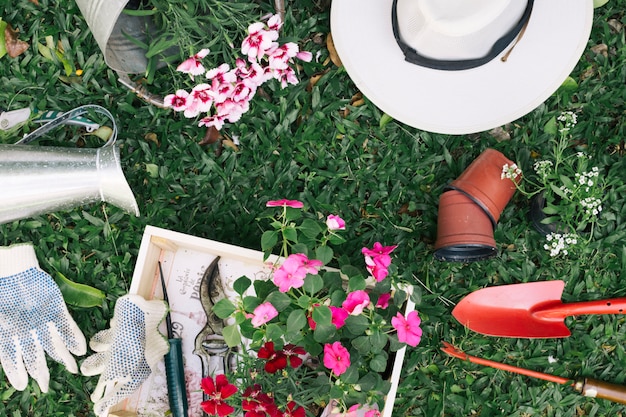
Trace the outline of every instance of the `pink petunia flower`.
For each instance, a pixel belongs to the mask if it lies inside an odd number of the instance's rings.
[[[293,254],[289,255],[286,261],[289,261],[298,263],[300,268],[307,274],[318,275],[319,269],[323,266],[323,262],[315,259],[309,259],[305,254],[299,253],[297,254]]]
[[[388,275],[388,270],[385,265],[380,263],[380,259],[371,257],[366,255],[365,258],[366,267],[369,273],[379,282],[384,280]]]
[[[337,341],[332,344],[325,344],[324,349],[323,361],[324,365],[336,375],[340,375],[346,372],[346,371],[350,366],[350,355],[348,351],[341,343]]]
[[[207,56],[210,51],[209,49],[201,49],[199,52],[185,60],[177,67],[177,71],[184,73],[191,74],[192,80],[195,75],[199,75],[205,72],[205,69],[200,60],[206,56]]]
[[[266,207],[282,207],[301,208],[303,207],[303,203],[299,201],[295,200],[292,200],[283,199],[279,200],[275,200],[269,201],[266,203]]]
[[[332,214],[327,217],[326,224],[329,230],[345,230],[346,224],[345,226],[345,222],[341,217]]]
[[[274,284],[278,287],[280,292],[286,292],[293,288],[300,288],[304,284],[304,280],[306,276],[306,271],[300,267],[300,262],[294,258],[290,259],[288,258],[275,272],[273,278]]]
[[[188,92],[182,89],[179,89],[173,94],[166,95],[164,98],[164,103],[165,107],[170,107],[174,109],[172,110],[179,111],[184,111],[191,102],[193,98],[192,98]]]
[[[377,308],[385,309],[389,306],[389,302],[391,298],[391,293],[384,293],[380,295],[379,296],[376,305]]]
[[[277,316],[278,312],[274,306],[269,302],[264,302],[255,308],[251,322],[254,328],[257,328],[264,324],[265,324]]]
[[[391,258],[389,255],[393,250],[397,248],[397,245],[391,246],[383,246],[379,242],[375,242],[372,249],[362,248],[362,252],[365,256],[369,256],[376,260],[385,267],[388,267],[391,263]]]
[[[362,290],[357,290],[348,294],[347,298],[342,304],[342,308],[347,311],[351,315],[360,315],[363,311],[369,304],[370,300],[369,296],[366,291]]]
[[[331,320],[332,322],[336,327],[338,329],[344,326],[346,320],[350,314],[343,308],[336,307],[334,306],[330,306],[331,313],[332,317]]]
[[[398,340],[401,342],[413,347],[417,346],[421,342],[422,330],[420,327],[421,321],[417,312],[418,311],[413,310],[405,317],[400,313],[391,319],[392,326],[397,330]]]

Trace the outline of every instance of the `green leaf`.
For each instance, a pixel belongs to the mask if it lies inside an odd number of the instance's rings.
[[[311,219],[305,219],[299,227],[302,232],[306,236],[310,238],[315,238],[322,232],[322,228],[318,222]]]
[[[261,239],[261,247],[263,251],[268,251],[270,250],[277,244],[278,240],[278,234],[276,231],[272,230],[268,230],[263,233]]]
[[[369,338],[372,346],[372,350],[375,352],[380,352],[384,349],[387,344],[388,340],[388,336],[383,332],[377,330],[372,333],[372,334]]]
[[[282,339],[284,334],[284,332],[280,325],[274,323],[270,323],[267,327],[266,334],[266,340],[274,341],[278,341]]]
[[[361,275],[357,275],[359,276],[354,276],[349,279],[349,283],[348,288],[350,292],[360,290],[365,290],[366,286],[366,282],[365,278]]]
[[[56,272],[55,277],[56,275],[55,281],[59,287],[66,303],[74,307],[85,308],[89,308],[102,305],[102,303],[106,296],[104,292],[96,288],[84,284],[76,283],[68,279],[61,272]]]
[[[387,367],[388,357],[385,351],[382,351],[373,357],[370,361],[370,368],[372,371],[379,372],[383,372],[385,371]]]
[[[229,299],[225,298],[220,300],[214,304],[212,310],[214,314],[221,319],[227,318],[236,310],[235,306]]]
[[[332,322],[332,313],[329,307],[323,305],[319,305],[321,306],[317,306],[313,309],[312,316],[313,320],[318,324],[323,325],[330,325],[335,326],[331,324]]]
[[[609,0],[594,0],[593,4],[595,9],[603,6],[608,3]]]
[[[332,324],[321,324],[316,321],[317,325],[314,331],[314,340],[320,343],[325,343],[329,341],[336,333],[336,326]]]
[[[241,345],[241,335],[237,325],[229,325],[224,327],[222,334],[227,345],[232,348]]]
[[[297,243],[298,239],[297,230],[292,227],[288,227],[283,230],[283,237],[287,240],[291,242]]]
[[[332,260],[333,256],[333,251],[330,247],[326,246],[321,246],[317,248],[316,249],[316,259],[320,260],[325,266],[327,264]]]
[[[340,380],[347,384],[355,384],[358,382],[359,378],[358,366],[357,364],[353,364],[340,376]]]
[[[360,335],[364,333],[367,329],[369,325],[369,321],[366,317],[361,315],[357,316],[351,316],[346,319],[345,323],[345,327],[351,334],[356,335]]]
[[[240,295],[243,295],[252,284],[252,282],[248,277],[244,276],[242,276],[235,281],[233,285],[233,290]]]
[[[251,296],[244,296],[242,300],[244,309],[249,312],[252,311],[261,304],[261,300],[259,297]]]
[[[299,309],[291,312],[288,317],[286,325],[287,325],[287,333],[297,333],[307,325],[307,321],[305,311]]]
[[[6,21],[5,23],[0,17],[0,58],[1,58],[7,53],[6,49],[5,38],[4,32],[5,34],[5,29],[7,25]]]
[[[317,293],[324,288],[324,283],[322,278],[318,275],[314,275],[308,274],[304,281],[303,290],[308,293],[313,295]]]
[[[357,350],[360,354],[365,355],[369,354],[371,350],[371,343],[368,336],[363,335],[356,338],[351,341],[352,346]]]
[[[379,123],[379,127],[382,129],[390,122],[395,119],[392,118],[392,117],[385,113],[384,112],[380,119]]]
[[[265,301],[269,301],[279,312],[285,310],[291,303],[291,298],[285,293],[280,292],[276,291],[269,294]]]
[[[544,126],[543,130],[544,132],[552,135],[556,135],[557,133],[557,124],[556,117],[553,116]]]

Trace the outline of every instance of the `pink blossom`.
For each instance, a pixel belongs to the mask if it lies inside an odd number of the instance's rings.
[[[177,67],[177,71],[190,74],[193,80],[193,76],[201,74],[205,72],[205,69],[199,60],[208,55],[210,51],[209,49],[201,49],[199,52],[185,60]]]
[[[369,256],[365,256],[366,267],[370,274],[375,278],[377,282],[384,280],[388,275],[388,269],[384,265],[380,263],[380,258],[373,258]]]
[[[293,254],[288,256],[287,261],[291,259],[299,264],[299,268],[303,269],[305,273],[311,274],[313,275],[317,275],[319,270],[323,265],[322,261],[317,260],[313,259],[309,259],[306,254],[297,253],[299,254]]]
[[[283,23],[281,18],[279,14],[275,14],[269,18],[267,25],[270,30],[278,31],[281,28]]]
[[[327,217],[326,224],[329,230],[345,230],[345,222],[341,217],[332,214]]]
[[[386,267],[391,264],[391,259],[389,255],[393,250],[397,248],[397,245],[391,246],[382,246],[379,242],[375,242],[372,249],[362,248],[362,252],[365,256],[369,256],[377,260],[381,264]]]
[[[422,334],[422,330],[420,327],[421,321],[416,310],[409,312],[405,319],[400,312],[396,316],[392,318],[391,322],[393,326],[397,331],[399,341],[413,347],[417,346],[420,342]]]
[[[376,305],[377,308],[385,309],[389,306],[389,302],[391,298],[391,293],[384,293],[379,295]]]
[[[279,200],[273,200],[269,201],[266,203],[266,207],[282,207],[301,208],[303,207],[303,203],[299,201],[295,200],[292,200],[283,199]]]
[[[341,416],[344,417],[357,417],[361,416],[366,417],[380,417],[381,413],[376,409],[372,408],[366,404],[362,405],[360,404],[356,404],[352,406],[346,411],[348,412]]]
[[[164,98],[164,103],[165,107],[172,107],[176,111],[184,111],[191,102],[192,98],[188,92],[182,89],[179,89],[173,94],[166,95]]]
[[[218,67],[207,71],[205,75],[207,79],[211,80],[213,85],[217,84],[232,83],[236,82],[237,78],[235,72],[230,70],[230,66],[224,62]]]
[[[332,344],[325,344],[324,349],[323,364],[336,375],[342,375],[350,366],[350,355],[348,351],[341,343],[337,341]]]
[[[300,288],[304,283],[304,279],[306,276],[306,271],[300,268],[300,263],[297,261],[288,259],[274,272],[273,282],[278,287],[280,292],[286,292],[293,288]]]
[[[277,69],[273,71],[273,75],[275,79],[279,80],[282,88],[286,88],[290,84],[294,85],[298,84],[298,80],[296,76],[295,71],[290,67],[283,69]]]
[[[274,306],[269,302],[264,302],[255,308],[251,322],[254,328],[257,328],[264,324],[265,324],[277,316],[278,312]]]
[[[330,308],[332,316],[331,320],[332,322],[336,327],[338,329],[344,326],[345,322],[345,321],[350,314],[343,308],[333,306],[328,307]]]
[[[296,57],[299,51],[298,45],[292,42],[290,42],[282,45],[278,46],[270,51],[268,51],[268,63],[270,68],[274,70],[282,70],[286,69],[289,65],[290,59]]]
[[[370,301],[369,295],[363,290],[357,290],[348,294],[347,298],[342,304],[342,308],[346,310],[350,315],[360,315],[367,306],[369,305]]]
[[[312,53],[308,51],[300,51],[296,54],[296,58],[306,62],[310,62],[312,59]]]
[[[265,24],[261,22],[251,24],[248,28],[248,35],[242,43],[241,50],[243,54],[247,55],[250,61],[256,60],[261,58],[265,55],[267,51],[271,49],[275,46],[275,42],[278,38],[278,34],[277,30],[267,30]]]
[[[201,119],[200,120],[198,124],[199,127],[210,127],[212,126],[219,130],[222,128],[225,121],[226,117],[222,115],[213,115],[211,116],[207,116]]]

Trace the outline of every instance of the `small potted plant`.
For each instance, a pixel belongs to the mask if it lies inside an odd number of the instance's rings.
[[[228,345],[237,349],[236,367],[202,380],[202,388],[206,395],[202,407],[207,414],[215,416],[240,415],[245,417],[364,416],[370,417],[379,416],[383,408],[391,410],[393,403],[385,405],[385,397],[391,387],[387,378],[394,353],[406,346],[418,346],[422,333],[419,314],[411,307],[407,313],[403,307],[411,295],[410,286],[400,281],[397,269],[392,263],[391,254],[397,246],[384,246],[377,242],[362,249],[364,265],[360,268],[350,265],[345,258],[337,255],[337,247],[346,241],[341,235],[346,223],[338,216],[329,214],[324,221],[316,217],[309,217],[302,211],[303,203],[293,200],[268,201],[267,207],[276,207],[280,213],[268,216],[271,228],[262,234],[262,247],[267,260],[273,249],[279,248],[280,258],[268,266],[271,272],[268,280],[252,280],[244,276],[235,281],[234,288],[239,296],[234,299],[222,299],[215,304],[214,312],[228,323],[223,332]]]
[[[567,111],[551,119],[543,129],[554,136],[551,155],[537,160],[533,163],[533,174],[525,177],[524,182],[516,186],[520,192],[531,198],[530,216],[535,228],[546,237],[545,249],[549,251],[551,256],[567,255],[569,250],[584,242],[583,234],[587,236],[587,241],[591,240],[594,228],[602,211],[602,199],[604,195],[604,184],[600,167],[590,165],[590,157],[582,151],[568,153],[572,142],[572,130],[578,121],[575,113]],[[516,164],[505,164],[502,168],[502,179],[516,177],[522,172]]]

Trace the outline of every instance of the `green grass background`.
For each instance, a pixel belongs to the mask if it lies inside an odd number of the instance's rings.
[[[345,253],[359,263],[361,247],[377,242],[399,245],[394,260],[404,277],[415,284],[422,297],[417,307],[423,320],[423,342],[407,354],[395,416],[622,416],[626,407],[611,402],[584,398],[563,386],[493,370],[446,357],[439,351],[441,339],[449,341],[475,355],[566,377],[589,376],[626,386],[624,339],[626,335],[623,316],[588,316],[566,319],[573,334],[570,338],[537,340],[490,338],[467,331],[451,317],[452,304],[471,291],[490,285],[557,279],[565,280],[564,302],[626,296],[621,274],[626,268],[626,210],[624,203],[626,164],[624,159],[626,56],[624,28],[626,0],[613,0],[596,10],[591,39],[572,76],[578,85],[577,90],[555,94],[533,112],[505,127],[511,139],[499,141],[487,133],[457,136],[427,133],[387,119],[369,100],[357,107],[350,104],[357,90],[345,71],[329,62],[325,41],[329,28],[329,3],[321,0],[288,1],[287,19],[282,35],[317,56],[299,69],[300,84],[284,90],[269,82],[254,100],[250,112],[223,132],[241,141],[238,151],[198,145],[205,132],[177,114],[145,104],[118,82],[116,75],[106,64],[74,1],[39,0],[39,6],[26,0],[1,0],[0,17],[20,30],[20,38],[30,43],[28,51],[16,59],[0,58],[0,106],[11,110],[22,107],[66,111],[82,104],[98,104],[110,110],[117,119],[123,167],[142,214],[134,218],[107,204],[97,204],[0,225],[0,245],[33,241],[42,268],[103,290],[107,296],[101,307],[70,310],[87,337],[107,327],[116,299],[128,291],[143,230],[147,224],[259,250],[262,229],[256,221],[267,200],[281,198],[298,199],[319,215],[340,214],[347,222]],[[530,170],[532,154],[546,155],[550,148],[542,125],[563,110],[580,111],[574,151],[585,150],[602,170],[608,184],[602,220],[589,245],[566,258],[550,258],[527,218],[528,200],[517,193],[504,211],[495,233],[499,255],[493,259],[467,265],[434,261],[432,252],[436,234],[437,202],[443,188],[487,147],[495,148]],[[98,379],[72,375],[52,361],[50,392],[43,395],[33,381],[23,393],[13,390],[0,370],[0,414],[12,416],[93,416],[89,397]],[[69,146],[83,142],[95,148],[102,142],[75,129],[61,128],[42,141],[42,145]],[[84,74],[66,76],[62,61],[43,57],[36,48],[48,35],[63,45],[67,62]],[[176,78],[166,69],[157,74],[149,89],[159,93],[174,91]],[[0,137],[3,142],[12,143],[35,126],[31,123]],[[215,65],[230,55],[228,44],[217,42],[210,48],[215,51]],[[274,6],[268,1],[249,11],[250,23]],[[606,56],[590,49],[599,43],[607,46]],[[233,44],[240,44],[243,34],[234,30]],[[314,75],[322,76],[312,88],[308,82]]]

